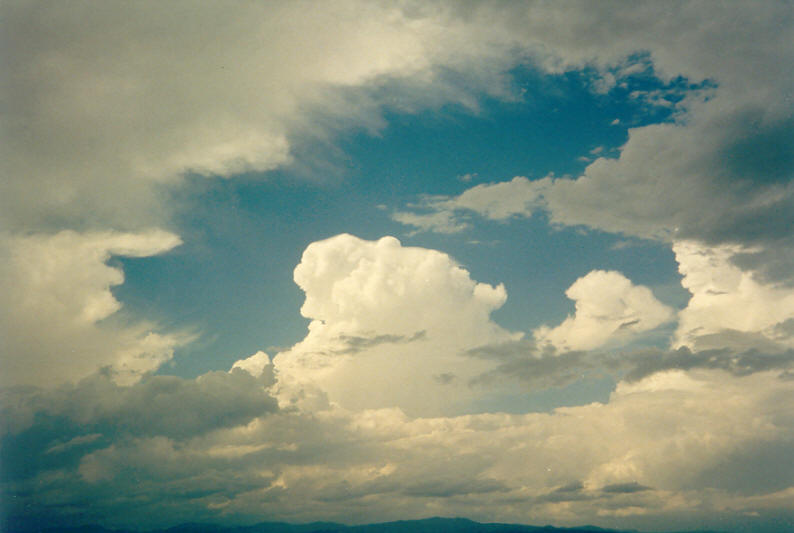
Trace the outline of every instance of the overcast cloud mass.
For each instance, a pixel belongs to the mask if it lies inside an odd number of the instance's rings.
[[[0,530],[23,531],[62,524],[153,529],[192,521],[234,525],[263,521],[364,523],[441,516],[542,525],[770,532],[794,529],[794,4],[785,0],[761,2],[241,2],[4,2],[0,10],[0,110]]]

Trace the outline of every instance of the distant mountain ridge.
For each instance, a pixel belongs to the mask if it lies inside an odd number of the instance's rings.
[[[573,528],[496,523],[480,523],[464,518],[435,518],[398,521],[350,526],[329,522],[319,522],[304,524],[292,524],[280,522],[265,522],[249,526],[224,526],[213,524],[184,524],[168,528],[148,530],[144,533],[636,533],[636,531],[606,529],[593,526],[582,526]],[[24,528],[9,528],[7,533],[143,533],[138,531],[105,528],[94,524],[74,527]],[[720,533],[722,532],[700,530],[687,533]]]

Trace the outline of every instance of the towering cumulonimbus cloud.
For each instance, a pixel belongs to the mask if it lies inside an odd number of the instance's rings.
[[[305,388],[329,394],[331,400],[350,408],[366,408],[400,406],[414,413],[436,413],[465,402],[471,394],[466,385],[466,380],[481,371],[484,363],[464,356],[465,350],[478,345],[516,338],[520,335],[503,330],[490,319],[490,313],[501,306],[508,297],[504,287],[474,282],[467,271],[443,252],[415,247],[403,247],[395,237],[384,237],[376,241],[366,241],[347,234],[311,244],[306,250],[293,276],[307,296],[300,312],[311,320],[307,337],[291,348],[275,356],[274,363],[279,382],[280,398],[284,401],[300,397],[305,405]]]

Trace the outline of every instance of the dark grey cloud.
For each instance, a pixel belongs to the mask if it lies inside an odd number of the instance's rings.
[[[620,499],[623,495],[629,495],[651,491],[655,489],[636,482],[629,482],[609,484],[604,486],[599,489],[586,489],[580,481],[576,481],[571,483],[564,485],[537,498],[536,501],[540,503],[551,503],[574,502],[594,501],[596,500],[605,505],[616,505],[607,503],[616,498]]]
[[[471,385],[485,385],[508,376],[541,388],[564,386],[582,377],[583,373],[593,370],[597,365],[593,356],[587,352],[581,351],[565,352],[560,354],[552,347],[539,348],[533,340],[524,340],[503,343],[475,348],[467,352],[469,356],[494,360],[499,363],[496,368],[471,380]]]
[[[583,378],[595,375],[610,374],[630,382],[637,381],[655,373],[670,370],[687,370],[704,369],[723,370],[735,376],[743,376],[766,371],[779,371],[782,379],[794,366],[794,349],[783,349],[759,335],[732,331],[725,331],[708,337],[704,342],[724,346],[729,339],[734,347],[740,344],[741,340],[746,339],[749,348],[742,350],[724,348],[695,351],[685,347],[673,350],[651,349],[641,349],[618,351],[560,352],[547,348],[542,351],[531,341],[525,340],[480,347],[468,352],[469,356],[493,359],[499,362],[497,368],[470,381],[473,386],[486,386],[490,383],[508,377],[528,384],[535,388],[562,387]],[[756,348],[760,343],[765,343],[766,350]]]
[[[432,376],[437,383],[444,384],[449,384],[456,380],[457,376],[453,373],[443,373]]]
[[[255,378],[241,369],[230,372],[210,372],[193,380],[170,376],[150,376],[131,386],[119,386],[106,375],[97,374],[78,383],[53,390],[37,389],[5,390],[2,394],[0,409],[3,421],[0,451],[4,479],[27,479],[44,470],[74,465],[87,453],[127,439],[157,437],[186,439],[223,428],[233,427],[277,411],[277,403],[264,389],[272,383],[272,376]]]
[[[417,332],[410,336],[389,334],[375,335],[370,337],[364,336],[340,335],[337,339],[343,343],[346,347],[334,351],[335,354],[354,354],[384,344],[403,344],[426,339],[426,331],[422,330]]]
[[[725,169],[725,177],[731,182],[739,181],[749,185],[787,184],[794,179],[794,118],[790,117],[765,123],[762,109],[749,113],[742,118],[746,126],[743,132],[716,152],[715,156]]]
[[[790,288],[794,287],[794,235],[786,239],[781,239],[773,246],[760,247],[739,252],[730,259],[738,267],[746,271],[752,271],[754,275],[760,282],[785,286]]]
[[[794,350],[788,350],[776,353],[765,353],[754,349],[738,352],[728,349],[718,349],[693,352],[686,348],[681,348],[676,350],[668,351],[656,350],[640,352],[629,356],[625,368],[625,379],[629,381],[636,381],[657,372],[669,370],[717,369],[726,371],[736,376],[743,376],[758,372],[774,370],[786,370],[794,367]]]
[[[593,495],[584,490],[584,486],[579,480],[562,486],[550,492],[537,498],[536,501],[554,503],[580,501],[594,498]]]
[[[652,490],[652,488],[640,484],[636,482],[630,482],[626,483],[620,483],[607,485],[601,488],[601,491],[605,493],[616,494],[630,494]]]
[[[581,491],[584,487],[581,481],[577,481],[564,485],[558,488],[553,492],[557,493],[570,493],[577,492]]]
[[[492,493],[493,492],[506,492],[510,490],[508,486],[498,480],[492,479],[453,479],[431,479],[423,480],[412,484],[408,484],[401,491],[404,495],[416,497],[439,498],[444,498],[458,495]]]

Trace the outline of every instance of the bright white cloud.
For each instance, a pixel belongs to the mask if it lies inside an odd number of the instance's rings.
[[[651,330],[671,320],[674,316],[672,309],[658,301],[647,287],[635,285],[619,272],[595,270],[578,279],[566,292],[566,296],[575,301],[575,314],[566,318],[561,324],[553,328],[544,326],[534,331],[535,337],[540,345],[550,345],[561,351],[595,349],[611,341],[624,341],[639,333]]]
[[[83,233],[64,231],[54,235],[5,236],[2,243],[4,258],[0,278],[3,296],[0,324],[3,334],[3,365],[2,380],[4,385],[51,385],[81,378],[103,367],[109,367],[120,380],[134,380],[142,374],[155,369],[171,357],[175,346],[187,340],[186,335],[157,333],[155,325],[144,323],[127,324],[109,319],[122,307],[110,289],[122,283],[124,278],[121,269],[106,264],[110,256],[146,257],[166,252],[181,243],[177,235],[155,230],[138,234],[107,232]]]
[[[705,246],[691,241],[676,242],[673,247],[683,279],[682,284],[692,295],[687,307],[679,313],[679,324],[673,345],[698,349],[715,348],[735,344],[739,347],[759,347],[768,349],[778,343],[780,347],[794,348],[794,288],[761,282],[750,272],[744,271],[732,263],[732,257],[744,251],[742,247],[725,245],[716,247]]]
[[[230,370],[230,372],[238,368],[243,370],[255,377],[260,377],[266,374],[266,372],[271,366],[271,362],[269,357],[264,351],[259,351],[245,359],[242,359],[235,362]]]
[[[280,400],[290,401],[314,387],[345,407],[366,408],[399,406],[418,413],[437,412],[465,402],[471,395],[465,380],[482,371],[486,363],[462,356],[464,351],[475,346],[517,337],[493,323],[488,315],[503,304],[507,296],[504,287],[477,283],[447,255],[437,251],[414,247],[403,247],[394,237],[385,237],[375,242],[361,240],[348,234],[309,245],[295,271],[295,280],[307,296],[300,313],[311,320],[307,337],[291,349],[276,355],[274,362],[281,389]],[[444,380],[441,375],[455,376]]]

